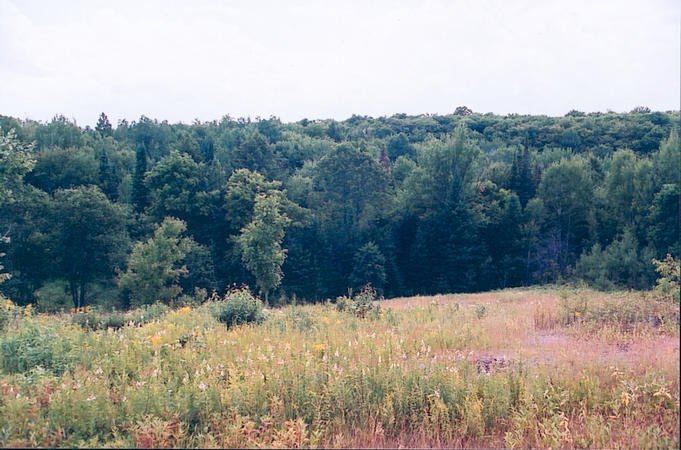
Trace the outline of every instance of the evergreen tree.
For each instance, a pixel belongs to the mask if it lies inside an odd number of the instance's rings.
[[[109,199],[116,200],[118,190],[116,184],[112,171],[113,170],[110,163],[107,147],[107,145],[103,145],[101,150],[99,164],[99,186]]]
[[[385,265],[386,261],[383,254],[375,243],[370,241],[358,249],[353,258],[353,270],[350,277],[350,286],[354,289],[358,291],[368,283],[374,287],[379,295],[383,295],[385,284],[387,280]]]
[[[524,147],[521,153],[515,152],[511,171],[510,188],[517,193],[522,207],[524,208],[527,203],[535,194],[535,188],[534,175],[532,172],[530,151]]]
[[[113,129],[111,124],[108,118],[103,111],[100,115],[96,125],[95,130],[100,133],[101,136],[111,136],[113,133]]]
[[[133,177],[133,181],[131,199],[135,212],[142,212],[149,204],[149,196],[148,189],[144,182],[147,171],[147,162],[146,149],[141,145],[137,147],[136,156],[136,163]]]

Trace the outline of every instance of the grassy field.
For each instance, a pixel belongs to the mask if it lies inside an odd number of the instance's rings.
[[[334,304],[289,307],[268,310],[264,322],[229,328],[215,319],[211,302],[194,308],[187,306],[173,310],[160,306],[115,315],[84,311],[59,315],[41,315],[7,302],[0,311],[0,446],[97,447],[560,447],[637,448],[679,447],[679,300],[650,293],[602,293],[586,290],[532,289],[475,294],[391,299],[360,314],[349,309],[340,312]]]

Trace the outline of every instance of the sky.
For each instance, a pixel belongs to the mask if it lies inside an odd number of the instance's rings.
[[[681,5],[677,0],[340,0],[247,0],[239,1],[107,0],[0,0],[0,114],[49,122],[57,113],[76,120],[80,126],[93,125],[104,111],[114,125],[121,119],[136,120],[142,115],[171,122],[216,121],[226,115],[237,117],[279,117],[284,123],[308,118],[345,120],[352,115],[387,116],[395,114],[451,113],[462,104],[476,112],[562,115],[574,109],[586,112],[629,111],[640,104],[659,111],[680,109]]]

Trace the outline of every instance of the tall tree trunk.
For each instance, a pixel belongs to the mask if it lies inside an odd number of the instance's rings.
[[[81,281],[80,286],[80,299],[79,304],[82,306],[86,305],[85,304],[86,283],[83,281]]]
[[[70,289],[74,306],[74,307],[78,308],[80,306],[79,304],[79,300],[78,296],[77,287],[75,280],[70,280]]]
[[[268,307],[269,307],[268,298],[268,291],[265,291],[265,306]]]

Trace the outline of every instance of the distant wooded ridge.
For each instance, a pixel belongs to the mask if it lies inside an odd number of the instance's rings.
[[[480,114],[459,106],[454,114],[378,117],[354,116],[346,120],[306,120],[284,124],[277,118],[232,118],[189,124],[172,124],[142,117],[135,121],[120,120],[115,128],[103,112],[94,128],[80,126],[60,115],[47,124],[0,115],[0,232],[10,240],[2,244],[4,272],[11,275],[0,291],[20,304],[32,303],[48,310],[91,304],[117,307],[204,298],[211,290],[244,283],[273,302],[330,299],[370,283],[384,296],[475,291],[558,281],[584,281],[602,289],[651,287],[657,277],[653,260],[679,256],[679,112],[653,112],[641,106],[628,113],[584,113],[574,110],[562,117]]]

